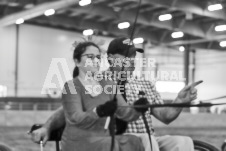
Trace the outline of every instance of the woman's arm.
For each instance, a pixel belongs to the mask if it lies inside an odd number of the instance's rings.
[[[116,99],[117,97],[118,108],[116,112],[116,115],[118,118],[128,122],[131,121],[137,120],[141,114],[142,113],[137,112],[133,107],[128,105],[125,101],[121,94],[117,94]],[[121,107],[122,106],[124,107]]]
[[[41,128],[31,132],[31,138],[34,142],[39,143],[42,139],[43,141],[44,146],[45,144],[49,138],[50,137],[50,133],[54,130],[62,128],[65,124],[65,118],[63,110],[63,107],[62,106],[56,110],[54,113],[46,122]]]
[[[70,81],[66,83],[64,87],[64,91],[62,97],[64,111],[67,122],[68,121],[72,124],[76,125],[82,128],[87,128],[94,124],[99,117],[91,110],[92,111],[87,111],[85,112],[83,111],[81,93],[80,88],[74,85],[73,81]]]
[[[43,126],[44,127],[50,132],[57,129],[62,128],[65,124],[65,118],[63,110],[63,107],[62,106],[56,110],[53,115],[50,116]]]

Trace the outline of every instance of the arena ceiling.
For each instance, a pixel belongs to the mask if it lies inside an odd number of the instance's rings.
[[[143,37],[148,42],[154,45],[161,45],[170,47],[187,46],[194,48],[198,48],[223,50],[226,48],[219,45],[220,42],[226,40],[226,30],[222,31],[216,31],[215,27],[219,25],[226,25],[226,9],[223,9],[226,5],[226,0],[142,0],[139,16],[136,27],[135,33],[135,37]],[[15,24],[15,20],[19,18],[24,18],[25,23],[40,25],[65,29],[78,31],[82,31],[86,29],[95,29],[96,33],[100,35],[111,36],[118,36],[129,35],[133,24],[138,6],[138,0],[93,0],[91,4],[83,7],[78,4],[78,0],[0,0],[0,26],[6,26],[11,24]],[[220,10],[214,11],[210,11],[206,8],[212,4],[216,4],[219,3],[224,7]],[[118,23],[127,21],[132,25],[126,29],[118,29]],[[160,21],[159,16],[163,14],[172,14],[172,19],[167,21]],[[55,15],[49,16],[42,15],[44,11],[51,8],[56,10]],[[180,38],[172,38],[172,33],[178,31],[183,32],[184,36]]]

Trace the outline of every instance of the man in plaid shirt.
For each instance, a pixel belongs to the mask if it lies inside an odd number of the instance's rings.
[[[182,108],[154,108],[145,113],[146,118],[151,132],[153,148],[154,151],[194,151],[194,147],[192,139],[188,137],[184,136],[170,136],[168,135],[164,136],[156,137],[155,138],[151,119],[151,115],[155,116],[159,120],[166,124],[168,124],[177,118],[181,112]],[[138,92],[143,92],[150,103],[151,104],[165,104],[156,90],[154,84],[149,81],[147,81],[140,79],[132,79],[128,78],[124,83],[125,87],[124,96],[128,104],[132,104],[141,97]],[[110,67],[110,71],[119,72],[121,71],[121,66],[114,66],[115,60],[119,58],[123,60],[126,57],[135,58],[136,52],[143,52],[143,50],[136,48],[132,45],[128,46],[129,39],[125,38],[117,38],[112,40],[108,47],[107,56],[114,59],[109,59]],[[42,139],[45,144],[48,139],[50,132],[61,127],[65,124],[65,119],[62,108],[59,108],[47,121],[42,128],[32,132],[32,139],[34,142],[38,142]],[[137,121],[131,122],[128,125],[125,135],[130,134],[136,135],[141,138],[145,148],[145,151],[151,151],[149,140],[144,123],[144,122],[141,116]],[[197,91],[194,87],[202,82],[200,81],[187,86],[179,92],[178,97],[171,103],[188,103],[197,98]],[[130,60],[130,66],[124,68],[124,71],[131,71],[131,74],[134,70],[134,61]],[[130,47],[127,54],[128,47]]]

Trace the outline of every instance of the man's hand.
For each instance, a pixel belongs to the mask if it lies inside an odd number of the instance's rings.
[[[31,131],[31,137],[32,141],[36,143],[40,143],[41,139],[43,142],[43,144],[44,146],[49,138],[49,133],[46,127],[42,127],[38,129],[33,131],[32,133]]]
[[[138,99],[138,100],[134,102],[134,106],[135,104],[134,108],[137,112],[144,113],[147,111],[148,111],[149,107],[145,107],[141,108],[142,107],[136,107],[137,104],[138,106],[141,105],[150,105],[150,104],[147,99],[148,98],[142,98]]]
[[[184,87],[178,94],[177,99],[181,100],[183,103],[188,103],[196,99],[197,97],[197,89],[194,87],[196,86],[203,82],[201,79],[200,81],[198,81]]]

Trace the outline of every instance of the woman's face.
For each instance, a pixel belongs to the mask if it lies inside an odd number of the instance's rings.
[[[81,56],[81,60],[79,63],[78,60],[75,60],[77,65],[79,69],[79,71],[81,71],[85,73],[90,72],[94,73],[98,71],[99,71],[100,65],[101,55],[99,49],[94,46],[89,46],[85,48],[87,49],[86,50]]]

